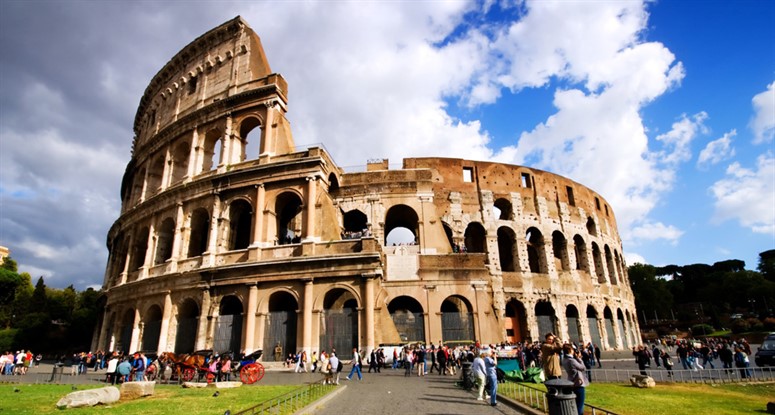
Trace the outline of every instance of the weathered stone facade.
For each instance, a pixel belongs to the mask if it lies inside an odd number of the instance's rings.
[[[443,158],[406,158],[400,170],[389,170],[387,160],[370,161],[365,172],[344,172],[323,147],[296,148],[287,119],[287,85],[282,76],[271,72],[258,37],[239,16],[201,36],[178,53],[151,81],[137,110],[133,152],[121,187],[122,213],[108,234],[109,257],[104,283],[107,301],[92,349],[188,352],[209,347],[219,352],[265,350],[264,360],[273,360],[277,343],[285,354],[294,350],[370,349],[384,343],[414,341],[460,343],[477,339],[486,342],[538,340],[550,329],[564,339],[592,341],[606,349],[630,347],[639,338],[635,309],[613,212],[600,194],[561,176],[521,166]],[[388,236],[396,229],[410,235],[409,242],[394,246]],[[253,155],[248,140],[259,142]]]

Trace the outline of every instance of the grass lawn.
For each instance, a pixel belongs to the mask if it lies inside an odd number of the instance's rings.
[[[121,401],[109,406],[103,405],[87,408],[66,409],[64,413],[77,415],[88,414],[125,414],[129,415],[146,414],[184,414],[188,415],[205,414],[223,414],[227,409],[233,412],[243,410],[269,399],[299,389],[299,385],[246,386],[230,389],[203,388],[199,389],[185,389],[180,386],[168,385],[156,385],[154,396],[128,401]],[[0,414],[30,415],[59,414],[63,413],[56,408],[56,402],[72,391],[70,385],[28,385],[4,384],[0,387]],[[102,386],[78,385],[80,389],[96,388]],[[217,389],[220,396],[212,397]],[[20,392],[13,392],[17,387]]]
[[[667,413],[730,414],[745,414],[766,413],[766,406],[769,401],[775,401],[775,383],[709,385],[711,384],[658,384],[656,388],[642,389],[623,384],[593,383],[587,390],[586,403],[598,407],[624,415],[649,415]],[[544,389],[543,385],[527,384],[526,385]]]

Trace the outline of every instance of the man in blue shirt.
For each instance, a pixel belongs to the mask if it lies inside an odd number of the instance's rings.
[[[496,398],[498,381],[496,369],[497,365],[497,358],[495,350],[491,348],[490,355],[484,358],[484,362],[486,370],[487,380],[491,383],[489,384],[490,404],[492,406],[496,406],[497,402]]]

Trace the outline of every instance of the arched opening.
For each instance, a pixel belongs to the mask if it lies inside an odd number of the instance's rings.
[[[337,177],[334,173],[330,173],[328,177],[329,186],[328,190],[329,194],[334,194],[338,193],[340,185]]]
[[[595,236],[597,236],[597,228],[595,222],[591,216],[587,219],[586,225],[587,231],[590,235]]]
[[[559,271],[566,271],[570,270],[569,259],[567,249],[567,241],[565,237],[562,233],[558,231],[554,231],[552,234],[552,244],[554,256],[555,265],[555,269]]]
[[[241,351],[243,308],[241,301],[234,295],[224,296],[221,301],[219,315],[217,319],[215,334],[213,345],[214,352],[221,354],[229,352],[235,354]]]
[[[595,242],[592,242],[592,249],[593,259],[595,267],[595,272],[598,279],[598,283],[603,284],[606,282],[605,271],[603,263],[602,255],[598,246]]]
[[[162,309],[157,305],[152,305],[146,313],[146,315],[143,321],[143,332],[140,350],[149,351],[157,351],[159,343],[162,318]]]
[[[146,172],[146,168],[141,168],[133,178],[133,181],[131,195],[129,200],[129,204],[135,204],[140,202],[142,196],[143,186],[145,180]]]
[[[343,235],[343,239],[357,239],[368,234],[367,221],[367,216],[359,210],[352,210],[344,214],[343,219],[344,230]]]
[[[324,299],[323,311],[321,313],[319,347],[322,350],[338,350],[339,356],[346,356],[346,353],[358,346],[358,315],[357,310],[358,304],[357,300],[350,291],[339,288],[335,288],[326,293]]]
[[[600,330],[598,322],[598,313],[592,305],[588,305],[586,312],[587,319],[591,340],[593,344],[598,346],[602,346]]]
[[[121,275],[124,271],[126,264],[128,254],[129,250],[129,238],[123,236],[123,234],[116,238],[118,246],[115,251],[115,259],[114,257],[115,266],[112,271],[113,285],[117,284],[120,279]]]
[[[635,339],[636,339],[633,335],[633,322],[630,315],[629,311],[625,311],[626,333],[627,343],[629,347],[635,346],[637,344]]]
[[[621,309],[617,309],[617,316],[619,332],[619,336],[624,347],[630,348],[631,346],[629,343],[625,334],[626,329],[625,325],[624,316]]]
[[[163,264],[172,257],[172,248],[175,230],[175,221],[169,217],[163,220],[157,231],[157,243],[155,259],[155,265]]]
[[[500,198],[495,201],[493,207],[493,212],[495,217],[500,220],[513,220],[513,212],[512,205],[510,201],[504,198]]]
[[[537,320],[540,339],[544,337],[547,333],[552,333],[557,334],[557,318],[551,302],[547,301],[540,301],[536,303],[535,309],[535,313]]]
[[[424,316],[421,304],[416,300],[408,296],[399,296],[392,300],[388,305],[388,310],[397,331],[402,342],[420,342],[424,343],[426,341],[425,332]]]
[[[239,134],[241,144],[240,161],[258,158],[260,150],[259,148],[261,132],[260,129],[256,130],[256,127],[260,126],[260,122],[258,118],[254,117],[249,117],[242,121],[239,130]]]
[[[612,254],[610,249],[607,244],[604,247],[607,268],[609,275],[609,279],[612,285],[618,285],[617,278],[617,274],[616,267],[614,263]]]
[[[576,259],[576,269],[579,270],[588,272],[590,271],[588,258],[587,254],[587,250],[584,239],[579,235],[575,235],[573,241],[574,239],[574,247]]]
[[[177,327],[174,352],[177,354],[184,353],[191,353],[194,351],[197,331],[199,312],[199,308],[194,300],[190,299],[186,299],[178,308],[177,319]]]
[[[454,242],[453,236],[453,232],[451,228],[447,223],[443,222],[442,221],[442,225],[451,250],[452,252],[457,253],[460,251],[460,247]]]
[[[207,132],[204,143],[204,155],[202,163],[202,172],[208,172],[217,168],[217,166],[221,163],[222,157],[222,147],[221,138],[223,135],[220,130],[215,129]]]
[[[385,235],[385,246],[396,245],[414,245],[419,243],[418,237],[419,233],[419,221],[417,213],[411,207],[401,204],[390,207],[386,214],[384,227]]]
[[[284,192],[277,197],[275,205],[275,211],[277,219],[277,243],[280,245],[295,243],[300,243],[302,232],[302,200],[296,193],[290,192]]]
[[[506,335],[506,340],[511,343],[522,342],[528,341],[526,311],[523,303],[515,299],[511,299],[505,306],[505,319],[504,319]]]
[[[530,272],[537,273],[547,273],[544,239],[540,231],[536,227],[532,227],[527,230],[526,235],[528,259],[530,270]]]
[[[152,160],[150,167],[147,173],[147,181],[145,199],[147,199],[161,191],[162,185],[162,179],[165,167],[165,159],[163,155],[156,155]]]
[[[290,293],[283,291],[279,291],[272,294],[269,299],[268,312],[266,318],[263,350],[265,351],[263,359],[267,361],[275,361],[274,352],[278,344],[281,348],[280,359],[281,362],[288,353],[295,353],[297,346],[297,314],[299,307],[296,298]]]
[[[174,184],[180,182],[187,176],[189,163],[190,153],[191,146],[188,142],[182,142],[176,145],[172,153],[172,172],[171,183]]]
[[[238,250],[248,248],[251,239],[252,223],[252,206],[246,201],[241,199],[232,202],[229,208],[229,250]]]
[[[207,210],[203,208],[198,208],[193,212],[191,217],[190,232],[188,251],[188,258],[193,257],[200,256],[207,251],[209,239],[210,216]]]
[[[617,272],[618,270],[619,281],[623,284],[627,284],[626,274],[624,271],[625,268],[623,264],[624,262],[623,257],[619,254],[617,250],[614,250],[614,256]]]
[[[146,226],[139,231],[134,240],[131,257],[130,271],[139,270],[145,263],[145,259],[149,234],[149,230]]]
[[[498,248],[500,265],[502,271],[507,272],[512,272],[516,271],[515,263],[517,262],[515,257],[516,249],[516,234],[511,228],[504,226],[497,229]]]
[[[579,345],[582,344],[581,333],[578,309],[573,305],[568,305],[566,308],[566,321],[567,323],[569,340]]]
[[[615,347],[615,339],[613,321],[613,315],[609,307],[607,305],[604,310],[604,321],[607,338],[608,348],[613,350]]]
[[[464,234],[464,240],[466,251],[472,253],[486,253],[486,233],[484,228],[479,222],[470,222],[467,227]]]
[[[115,350],[124,352],[125,354],[130,352],[129,348],[131,345],[132,333],[134,325],[135,309],[130,309],[125,312],[123,317],[121,321],[121,328],[119,332],[120,334],[119,340]]]
[[[457,344],[475,342],[472,307],[468,301],[461,296],[454,295],[446,298],[443,302],[441,306],[442,339],[445,344]]]

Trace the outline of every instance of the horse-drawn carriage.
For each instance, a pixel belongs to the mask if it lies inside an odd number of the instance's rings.
[[[172,365],[173,373],[181,382],[200,381],[205,380],[208,384],[213,382],[218,378],[218,373],[211,368],[211,360],[215,355],[213,350],[199,350],[190,354],[178,355],[170,353],[166,353],[161,356],[160,360]],[[233,365],[231,371],[235,376],[238,374],[241,381],[247,384],[252,384],[262,379],[265,371],[262,364],[258,362],[262,354],[262,349],[240,358],[238,365]],[[230,353],[223,353],[222,356],[230,355]]]

